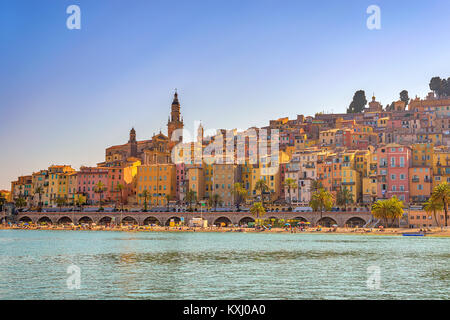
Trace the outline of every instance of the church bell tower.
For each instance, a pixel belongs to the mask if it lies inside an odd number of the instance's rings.
[[[175,90],[173,101],[171,107],[171,111],[167,126],[168,126],[168,137],[170,142],[175,143],[173,142],[172,141],[172,135],[175,130],[179,129],[183,129],[184,126],[182,117],[181,116],[180,107],[180,103],[179,103],[177,91]],[[181,135],[178,139],[179,143],[183,140]]]

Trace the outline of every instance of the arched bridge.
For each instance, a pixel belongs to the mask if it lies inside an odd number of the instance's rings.
[[[227,224],[242,225],[255,220],[255,216],[247,212],[209,212],[205,213],[195,212],[115,212],[111,213],[107,212],[19,212],[16,217],[16,221],[37,223],[68,224],[72,223],[76,224],[85,223],[108,224],[113,223],[118,224],[121,222],[125,224],[142,225],[156,224],[163,225],[168,225],[171,219],[178,221],[182,219],[187,223],[194,218],[198,218],[202,217],[208,221],[208,225],[217,224],[223,222]],[[364,225],[370,220],[372,216],[370,212],[324,212],[321,220],[319,212],[267,212],[261,219],[282,219],[286,220],[295,219],[316,225],[329,226],[336,224],[341,227],[347,225]],[[6,218],[5,212],[0,214],[0,223],[4,222]]]

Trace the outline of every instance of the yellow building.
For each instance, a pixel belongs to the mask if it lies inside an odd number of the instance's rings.
[[[412,166],[415,167],[423,166],[430,167],[433,165],[434,145],[431,143],[415,143],[417,144],[412,144]]]
[[[319,133],[319,141],[321,144],[328,145],[335,145],[336,143],[336,133],[341,129],[332,129],[328,130],[322,131]]]
[[[204,172],[204,190],[205,188],[204,194],[205,198],[208,198],[213,194],[214,188],[213,174],[214,174],[213,166],[212,164],[208,164],[204,162],[203,164]]]
[[[431,143],[435,145],[441,145],[443,140],[442,137],[442,133],[429,133],[427,134],[418,134],[417,137],[417,141],[423,143]]]
[[[294,147],[296,151],[303,150],[310,147],[314,146],[319,143],[319,140],[312,139],[308,139],[307,135],[305,134],[301,134],[297,136],[295,136],[294,143]]]
[[[48,168],[48,181],[49,183],[48,188],[49,200],[49,204],[53,205],[57,205],[57,199],[60,198],[68,200],[68,175],[76,171],[71,166],[65,165],[53,165]]]
[[[241,165],[241,179],[243,187],[247,190],[249,198],[252,194],[252,184],[253,178],[252,180],[253,175],[253,171],[254,165],[247,162],[246,164]]]
[[[228,207],[234,205],[233,184],[240,182],[240,166],[233,164],[213,164],[213,169],[214,193],[219,194],[220,197],[223,204]]]
[[[367,163],[365,166],[365,170],[362,175],[362,199],[364,203],[372,203],[376,201],[377,195],[377,155],[373,148],[369,147],[368,154],[366,155]]]
[[[49,191],[48,170],[41,170],[32,174],[32,183],[33,187],[32,188],[34,193],[32,201],[32,205],[34,206],[38,206],[40,202],[46,207],[49,203]],[[37,192],[39,189],[41,192]]]
[[[144,204],[144,198],[140,196],[146,189],[151,195],[147,202],[151,202],[154,206],[167,205],[167,197],[174,199],[176,195],[176,166],[173,164],[152,164],[148,165],[142,165],[137,168],[137,191],[138,195],[137,200],[140,205]]]
[[[384,118],[379,118],[377,121],[377,127],[382,128],[386,128],[389,120],[389,117],[382,117]]]
[[[67,176],[67,184],[68,192],[67,196],[68,200],[68,203],[73,205],[77,203],[76,202],[78,198],[78,177],[77,172],[71,172],[66,174]]]
[[[362,197],[362,189],[361,172],[356,169],[356,152],[349,151],[349,152],[342,153],[341,157],[342,163],[342,175],[341,188],[347,188],[353,196],[353,201],[356,202],[360,201]]]
[[[450,150],[446,148],[443,147],[439,148],[435,148],[433,158],[433,189],[437,185],[443,182],[447,182],[450,183]]]
[[[194,166],[186,168],[187,174],[188,186],[188,190],[194,191],[196,195],[197,201],[203,200],[205,196],[205,170],[202,166],[198,166],[194,165]]]

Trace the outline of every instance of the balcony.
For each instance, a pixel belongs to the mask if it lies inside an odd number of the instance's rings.
[[[340,184],[345,185],[355,185],[355,182],[353,181],[351,182],[343,182]]]
[[[420,181],[420,179],[418,178],[412,178],[412,182],[416,182],[416,183]]]

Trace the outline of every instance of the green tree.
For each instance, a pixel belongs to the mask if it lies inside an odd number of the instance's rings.
[[[188,190],[186,193],[185,197],[185,201],[189,203],[189,210],[192,211],[192,204],[196,202],[197,201],[197,197],[196,192],[192,190]]]
[[[436,222],[437,226],[440,227],[440,224],[437,218],[437,212],[442,210],[443,209],[443,205],[441,201],[435,198],[431,198],[425,203],[424,210],[429,214],[431,214],[432,213]]]
[[[403,214],[403,210],[404,206],[402,201],[395,196],[391,198],[386,200],[379,200],[374,203],[372,207],[372,215],[377,218],[383,220],[388,227],[392,226],[393,222],[397,219],[401,218]]]
[[[77,206],[81,208],[82,206],[86,204],[86,196],[79,194],[77,197],[77,198],[76,202]]]
[[[255,202],[250,209],[250,211],[255,217],[257,219],[263,216],[264,216],[265,212],[266,212],[264,207],[262,203],[260,202]]]
[[[15,206],[19,208],[22,208],[26,206],[27,204],[26,200],[21,196],[19,196],[15,201]]]
[[[142,198],[143,198],[144,202],[144,212],[147,212],[148,206],[147,202],[149,198],[151,203],[151,193],[147,190],[146,189],[138,196]]]
[[[59,197],[56,199],[56,203],[59,208],[60,208],[66,205],[67,203],[67,199],[64,197],[57,196]]]
[[[38,194],[38,203],[39,211],[41,211],[42,205],[42,200],[41,202],[42,195],[44,192],[44,190],[42,186],[37,186],[35,190],[35,194]]]
[[[233,191],[232,189],[233,194],[235,197],[235,202],[237,210],[238,211],[240,211],[240,204],[246,200],[248,193],[241,183],[235,183],[233,186]]]
[[[103,209],[102,205],[103,193],[105,192],[106,188],[104,184],[100,181],[95,185],[94,192],[99,194],[99,198],[100,210]]]
[[[347,108],[347,113],[359,113],[363,112],[364,108],[367,103],[367,101],[364,90],[360,90],[356,91],[353,97],[353,99],[349,106],[348,110]]]
[[[400,100],[406,103],[404,104],[407,106],[409,102],[409,98],[408,91],[406,90],[402,90],[400,93]]]
[[[434,91],[435,95],[440,98],[448,96],[450,96],[450,77],[447,79],[442,79],[439,77],[433,77],[430,81],[429,86],[432,91]]]
[[[124,206],[123,195],[124,185],[123,185],[119,183],[120,184],[117,184],[116,188],[117,190],[120,194],[120,199],[121,211],[123,211],[123,204]]]
[[[310,206],[315,212],[320,211],[320,219],[322,219],[323,212],[331,210],[331,209],[333,205],[333,195],[321,187],[320,189],[313,193],[311,197]]]
[[[289,208],[292,209],[292,203],[291,190],[296,190],[298,187],[298,185],[295,179],[291,178],[286,178],[283,184],[284,184],[284,187],[287,188],[288,195],[289,199]]]
[[[219,194],[215,193],[208,199],[208,202],[209,206],[214,207],[214,211],[216,211],[217,207],[220,203],[221,202],[221,198]]]
[[[260,195],[261,202],[264,207],[264,200],[263,193],[267,192],[269,189],[269,188],[265,180],[261,179],[260,179],[256,181],[254,189],[256,190],[254,191],[259,191]]]
[[[321,181],[319,180],[312,180],[310,186],[309,190],[312,194],[313,193],[321,189],[323,189],[323,185]]]
[[[444,211],[445,227],[449,226],[448,225],[448,217],[447,219],[448,211],[448,204],[450,200],[450,186],[447,182],[443,182],[435,187],[433,190],[431,197],[432,201],[436,201],[441,203],[443,206]]]
[[[350,204],[354,203],[353,194],[345,187],[338,191],[338,192],[336,196],[336,204],[340,206],[344,206],[346,212],[347,208],[347,205]]]

